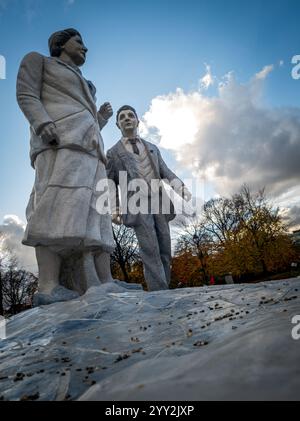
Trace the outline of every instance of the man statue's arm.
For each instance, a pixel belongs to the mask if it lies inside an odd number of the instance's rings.
[[[160,152],[158,148],[157,147],[158,154],[158,158],[160,174],[161,178],[164,179],[168,180],[171,185],[171,186],[176,192],[178,194],[185,200],[189,201],[192,197],[191,194],[185,185],[168,167],[162,157]]]
[[[43,77],[43,56],[37,53],[33,52],[26,55],[21,62],[17,78],[17,101],[22,111],[37,135],[40,135],[41,131],[50,123],[54,124],[53,121],[48,114],[41,100],[41,93]]]

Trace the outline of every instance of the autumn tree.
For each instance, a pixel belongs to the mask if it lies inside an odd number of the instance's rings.
[[[215,244],[222,244],[226,242],[232,235],[236,228],[239,222],[237,213],[235,205],[231,199],[223,197],[218,198],[214,198],[206,202],[204,205],[203,213],[205,229],[211,236]]]
[[[217,199],[204,210],[209,230],[220,240],[218,246],[219,253],[213,257],[209,263],[213,263],[215,271],[223,274],[230,272],[239,277],[248,274],[260,274],[265,275],[271,272],[282,269],[289,264],[294,255],[293,246],[279,212],[267,198],[264,189],[255,193],[251,192],[248,186],[244,185],[238,194],[233,195],[230,199]]]
[[[185,278],[189,276],[193,278],[198,269],[199,282],[207,281],[209,275],[223,276],[229,273],[240,279],[250,278],[258,275],[262,276],[286,269],[296,257],[295,248],[284,224],[278,208],[274,207],[266,196],[264,189],[252,194],[248,186],[244,185],[238,193],[229,198],[220,197],[209,201],[205,203],[201,220],[188,224],[180,235],[176,245],[173,275],[176,279],[176,271],[182,274],[181,277]],[[194,263],[194,271],[190,268],[193,261]],[[198,263],[192,259],[192,257],[197,257]]]
[[[240,237],[247,238],[256,256],[257,262],[260,267],[260,271],[265,274],[271,271],[275,268],[274,264],[279,258],[284,265],[290,258],[290,250],[292,244],[287,233],[287,229],[283,222],[283,220],[279,213],[279,208],[275,208],[266,196],[264,188],[256,193],[252,193],[247,185],[244,185],[239,194],[233,196],[232,200],[235,207],[239,222],[238,229],[238,233]]]
[[[170,288],[176,288],[181,286],[190,287],[199,286],[204,284],[203,277],[201,273],[201,267],[199,259],[190,252],[182,250],[181,252],[172,257],[171,274],[171,279]]]
[[[192,218],[182,225],[182,232],[177,241],[175,248],[175,257],[178,259],[173,262],[173,266],[179,269],[178,262],[185,262],[183,270],[187,271],[187,267],[191,267],[192,262],[196,271],[192,270],[191,276],[194,276],[196,272],[202,283],[207,283],[209,279],[208,267],[207,265],[209,256],[213,248],[213,238],[211,233],[207,228],[203,219]],[[198,261],[196,263],[195,257]]]

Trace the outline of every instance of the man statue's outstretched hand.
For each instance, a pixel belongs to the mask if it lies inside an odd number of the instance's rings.
[[[56,127],[54,123],[50,122],[44,126],[39,134],[39,135],[45,143],[55,146],[59,145],[60,141],[58,136]]]
[[[111,118],[113,114],[113,110],[111,104],[109,102],[105,102],[105,103],[101,105],[98,112],[105,120],[109,120],[109,118]]]

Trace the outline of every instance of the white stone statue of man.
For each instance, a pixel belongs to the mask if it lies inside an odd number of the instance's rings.
[[[170,281],[171,244],[169,222],[176,217],[173,204],[163,187],[156,189],[151,187],[160,184],[162,179],[168,181],[173,188],[184,200],[189,201],[192,196],[184,184],[167,166],[163,159],[157,146],[141,138],[138,134],[139,119],[134,108],[128,105],[124,105],[117,111],[117,127],[122,131],[122,137],[107,153],[107,176],[116,186],[120,186],[121,192],[121,198],[119,198],[118,189],[114,189],[115,197],[112,193],[112,202],[115,206],[114,222],[121,223],[134,229],[139,243],[141,257],[143,262],[145,278],[149,291],[168,289]],[[130,206],[135,193],[129,186],[138,180],[139,186],[146,186],[141,188],[138,201],[145,203],[146,207],[141,206],[138,212]],[[151,204],[153,197],[158,206],[154,212]],[[125,197],[128,199],[126,204],[122,203]],[[126,174],[126,181],[120,179]]]
[[[50,58],[34,52],[25,56],[21,63],[17,80],[17,101],[30,124],[31,137],[30,144],[30,155],[32,165],[35,170],[35,183],[26,211],[28,223],[22,244],[35,247],[39,273],[39,290],[35,297],[36,305],[68,300],[78,296],[76,292],[62,286],[60,280],[63,261],[73,254],[83,257],[83,267],[89,271],[85,286],[81,286],[81,293],[90,286],[105,282],[112,281],[110,269],[110,254],[114,248],[110,215],[99,215],[96,210],[97,193],[96,185],[99,180],[106,178],[104,146],[100,131],[113,113],[110,103],[104,103],[97,112],[95,101],[96,89],[92,83],[84,79],[79,67],[85,64],[87,49],[79,32],[73,29],[67,29],[53,33],[49,39]]]

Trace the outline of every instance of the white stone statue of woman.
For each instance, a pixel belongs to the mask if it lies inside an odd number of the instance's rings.
[[[84,79],[79,68],[85,63],[87,49],[79,32],[73,29],[67,29],[54,33],[49,40],[50,58],[35,52],[27,54],[21,63],[17,80],[17,101],[30,124],[31,137],[30,144],[31,163],[35,170],[35,182],[26,212],[28,223],[23,241],[26,245],[35,247],[39,271],[39,290],[35,297],[36,305],[68,300],[79,295],[75,291],[82,293],[89,287],[112,280],[110,269],[110,254],[114,248],[110,214],[100,215],[96,210],[96,203],[98,196],[96,185],[99,180],[106,178],[104,146],[100,131],[112,115],[112,109],[109,103],[103,104],[97,112],[95,101],[96,89],[92,83]],[[71,270],[81,261],[76,271]],[[63,283],[67,288],[62,285],[61,276],[65,279]]]

